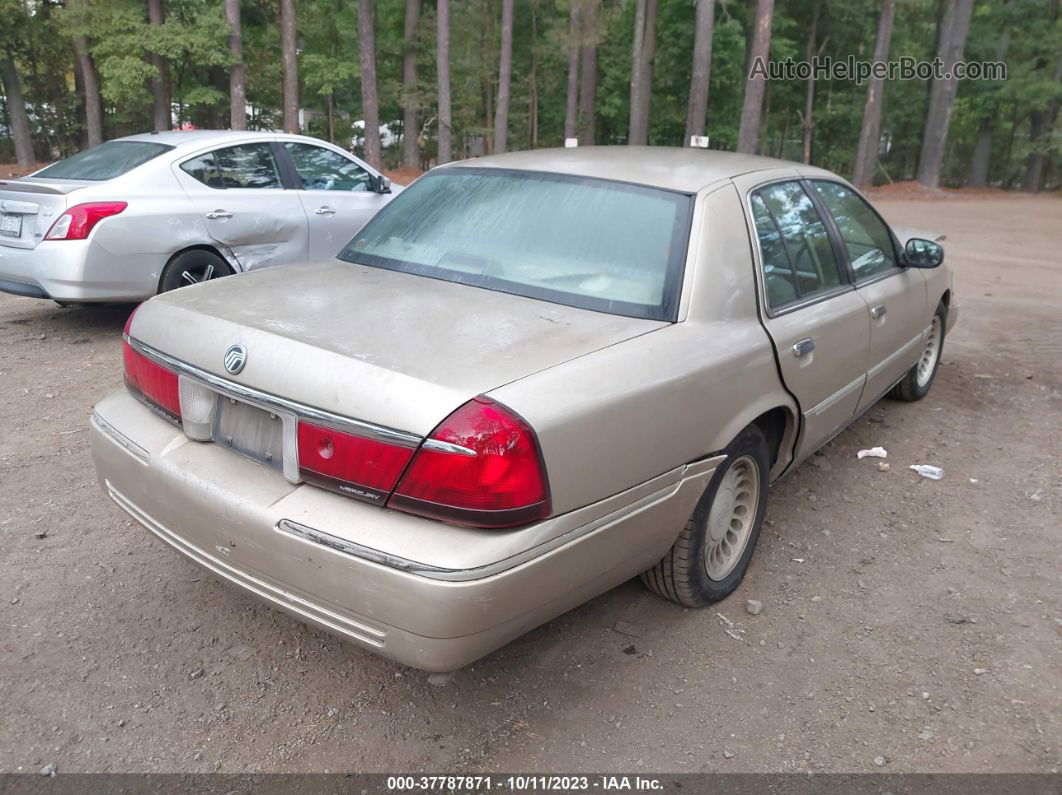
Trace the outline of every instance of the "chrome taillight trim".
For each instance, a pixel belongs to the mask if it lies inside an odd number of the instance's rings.
[[[424,439],[419,435],[340,415],[268,393],[226,379],[164,353],[129,336],[128,342],[134,350],[181,375],[198,379],[224,395],[254,403],[282,414],[293,414],[298,418],[325,425],[346,433],[408,448],[418,448]]]

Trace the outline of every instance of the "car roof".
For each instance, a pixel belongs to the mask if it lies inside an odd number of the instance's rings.
[[[310,141],[318,143],[326,143],[319,139],[282,133],[278,131],[203,130],[183,130],[179,131],[161,131],[137,134],[117,139],[119,141],[147,141],[164,144],[178,148],[208,146],[229,141],[255,139],[271,140],[279,138]]]
[[[799,168],[805,173],[825,174],[829,172],[788,161],[754,155],[707,149],[646,146],[597,146],[530,150],[483,157],[453,163],[453,167],[485,167],[556,173],[616,180],[689,193],[694,193],[714,183],[751,172],[783,168]]]

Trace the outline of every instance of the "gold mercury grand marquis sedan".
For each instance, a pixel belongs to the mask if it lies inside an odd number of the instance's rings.
[[[371,220],[334,260],[246,273],[156,296],[139,307],[125,329],[125,387],[96,405],[91,421],[93,452],[101,484],[114,501],[165,542],[211,572],[297,617],[410,666],[441,672],[458,668],[637,574],[656,593],[691,607],[731,594],[748,567],[763,521],[769,483],[815,451],[885,394],[909,401],[924,397],[933,382],[944,339],[956,319],[951,276],[937,242],[898,238],[853,187],[828,171],[770,159],[703,150],[599,147],[513,153],[439,167],[418,180]]]

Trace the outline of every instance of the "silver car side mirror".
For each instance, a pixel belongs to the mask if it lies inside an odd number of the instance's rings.
[[[387,194],[391,193],[391,179],[383,175],[379,175],[376,179],[376,192],[383,194]]]
[[[903,255],[903,264],[910,267],[921,268],[935,268],[942,264],[944,257],[944,248],[934,241],[918,238],[911,238],[906,243]]]

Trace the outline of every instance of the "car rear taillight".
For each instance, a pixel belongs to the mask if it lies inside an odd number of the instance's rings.
[[[129,333],[135,309],[126,322],[123,334],[123,352],[125,379],[128,389],[135,395],[156,408],[170,420],[179,423],[181,418],[179,383],[177,374],[150,359],[132,347]]]
[[[118,201],[111,202],[97,202],[80,204],[70,208],[58,217],[45,236],[45,240],[79,240],[86,239],[97,223],[103,219],[123,212],[128,206],[126,202]]]
[[[437,427],[417,452],[388,503],[389,507],[453,523],[484,528],[500,528],[526,524],[550,515],[550,502],[547,480],[537,439],[531,427],[520,417],[502,405],[484,397],[477,397],[460,407]]]
[[[378,504],[383,504],[413,454],[413,449],[343,432],[299,419],[297,431],[298,452],[300,475],[305,481],[364,500]]]

